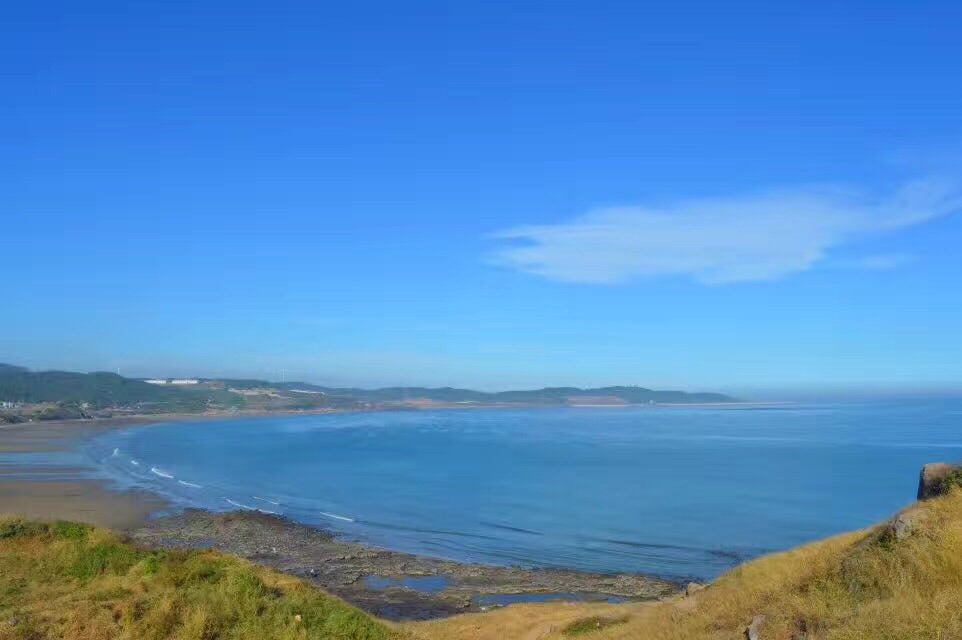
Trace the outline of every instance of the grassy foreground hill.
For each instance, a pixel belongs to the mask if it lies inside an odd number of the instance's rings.
[[[410,630],[426,640],[450,639],[475,640],[582,638],[594,640],[744,640],[753,621],[759,640],[956,640],[962,638],[962,490],[957,488],[945,496],[915,505],[900,516],[897,526],[883,525],[867,531],[846,534],[750,562],[726,574],[705,590],[664,603],[619,605],[589,604],[521,605],[490,612],[409,625]]]
[[[860,532],[846,534],[746,563],[695,594],[659,603],[515,605],[496,611],[394,627],[384,624],[301,581],[212,551],[150,551],[131,546],[110,532],[70,523],[46,524],[0,518],[0,640],[143,638],[212,639],[289,639],[374,640],[398,638],[421,640],[544,640],[576,637],[592,640],[743,640],[752,623],[760,640],[952,640],[962,638],[962,489],[954,488],[948,495],[915,505],[891,523]]]
[[[0,518],[0,640],[34,640],[58,638],[69,640],[119,639],[142,640],[171,638],[204,640],[223,639],[262,639],[386,640],[407,637],[337,599],[297,579],[213,551],[153,551],[136,548],[107,531],[67,522],[50,524]]]

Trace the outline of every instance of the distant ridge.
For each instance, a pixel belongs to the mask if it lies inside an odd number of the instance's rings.
[[[611,406],[645,404],[701,404],[734,402],[735,398],[719,393],[691,393],[673,390],[656,390],[632,386],[615,386],[596,388],[558,387],[530,390],[487,392],[447,387],[393,387],[374,389],[328,387],[302,382],[279,383],[253,379],[201,378],[191,385],[159,384],[106,372],[32,371],[22,367],[0,363],[0,401],[28,405],[47,403],[82,406],[84,410],[124,409],[148,413],[251,409],[262,410],[301,410],[325,408],[378,408],[453,405],[582,406],[594,405]]]
[[[349,397],[369,402],[402,402],[422,399],[438,402],[461,403],[489,403],[494,404],[513,403],[559,405],[580,399],[609,399],[598,404],[621,404],[678,403],[699,404],[737,402],[735,398],[724,394],[705,392],[692,393],[674,390],[655,390],[633,386],[614,386],[597,388],[557,387],[534,390],[516,390],[497,392],[487,392],[449,387],[388,387],[376,389],[367,389],[352,387],[329,387],[300,382],[270,383],[258,380],[221,379],[233,388],[258,388],[266,386],[279,389],[314,391],[337,397]]]

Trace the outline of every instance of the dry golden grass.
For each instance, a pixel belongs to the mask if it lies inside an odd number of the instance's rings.
[[[863,532],[847,534],[751,562],[721,577],[713,586],[688,598],[647,605],[569,605],[555,604],[514,606],[488,613],[462,616],[440,621],[410,624],[406,628],[428,640],[529,640],[567,637],[563,629],[574,620],[599,615],[629,617],[626,623],[577,636],[590,640],[744,640],[746,628],[757,614],[767,616],[760,633],[763,640],[962,640],[962,491],[955,489],[952,494],[913,507],[906,513],[913,523],[913,534],[899,541],[884,527]]]
[[[534,640],[538,638],[549,638],[564,637],[563,632],[567,625],[593,617],[618,618],[626,615],[630,621],[642,608],[651,605],[639,604],[616,605],[601,603],[550,603],[546,604],[517,604],[490,612],[468,614],[437,620],[404,625],[417,637],[426,640],[447,640],[464,638],[474,640]],[[600,637],[596,634],[580,634],[575,637]]]
[[[962,490],[956,488],[950,495],[917,505],[905,513],[913,524],[912,533],[899,541],[887,527],[843,535],[742,565],[692,597],[662,603],[517,605],[487,613],[465,615],[437,621],[387,626],[299,580],[212,552],[158,552],[134,548],[108,532],[70,523],[43,524],[0,518],[0,640],[55,638],[78,640],[162,638],[193,639],[238,638],[375,640],[404,637],[425,640],[543,640],[575,637],[591,640],[742,640],[748,623],[757,615],[767,616],[760,633],[763,640],[962,640]],[[614,624],[593,631],[598,622]]]

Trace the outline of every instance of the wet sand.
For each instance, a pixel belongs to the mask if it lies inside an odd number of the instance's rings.
[[[73,464],[64,453],[72,450],[84,440],[113,429],[154,422],[158,420],[138,417],[103,420],[27,423],[0,426],[0,514],[48,520],[69,519],[120,530],[129,530],[142,526],[152,514],[166,508],[166,502],[153,494],[129,491],[112,491],[99,481],[87,479],[84,467]],[[22,456],[17,454],[43,454]]]
[[[9,515],[13,514],[32,519],[47,520],[61,519],[85,522],[117,530],[129,530],[143,525],[151,514],[163,509],[166,505],[164,501],[150,494],[133,492],[115,492],[105,489],[99,482],[86,480],[60,481],[30,480],[21,479],[8,480],[0,476],[0,514]]]
[[[88,476],[90,470],[71,462],[70,454],[85,440],[114,429],[174,420],[198,420],[248,416],[164,416],[159,416],[12,425],[0,427],[0,514],[50,520],[65,519],[81,521],[126,532],[136,542],[155,547],[214,548],[304,578],[377,616],[397,620],[427,619],[489,608],[494,603],[547,597],[551,594],[563,594],[566,599],[617,598],[635,600],[654,599],[677,593],[679,584],[636,574],[599,574],[566,570],[528,569],[466,564],[382,549],[338,539],[326,531],[273,516],[247,511],[217,514],[191,508],[171,514],[170,505],[154,494],[134,491],[115,491]]]
[[[69,519],[123,531],[133,530],[146,524],[151,516],[170,506],[165,500],[151,493],[113,490],[102,482],[89,478],[90,472],[70,454],[85,441],[113,430],[177,421],[206,422],[229,419],[277,416],[282,412],[250,412],[205,414],[167,414],[141,415],[94,419],[20,423],[0,426],[0,515],[16,515],[45,520]],[[321,410],[313,413],[331,413],[331,410]]]

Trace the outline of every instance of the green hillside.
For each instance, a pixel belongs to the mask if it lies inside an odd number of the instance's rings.
[[[34,404],[39,403],[86,404],[95,409],[126,407],[136,408],[149,412],[153,410],[194,412],[203,410],[211,405],[238,406],[240,402],[236,395],[219,390],[206,388],[194,389],[170,386],[155,385],[107,372],[82,373],[59,371],[45,371],[35,372],[9,365],[0,365],[0,401]]]
[[[320,408],[355,408],[388,407],[417,400],[451,404],[510,404],[548,406],[597,402],[621,404],[676,403],[722,403],[735,400],[724,394],[653,390],[640,387],[622,386],[587,389],[565,387],[499,392],[483,392],[457,388],[393,387],[377,389],[343,388],[326,387],[304,382],[279,383],[253,379],[201,379],[197,385],[153,384],[107,372],[31,371],[22,367],[0,364],[0,401],[26,404],[57,403],[60,408],[42,417],[81,417],[81,410],[125,409],[145,413],[170,412],[197,412],[214,409],[302,410]]]
[[[257,639],[288,640],[388,640],[406,637],[345,603],[297,579],[212,551],[152,551],[130,545],[113,533],[73,523],[50,524],[0,518],[0,640],[87,639],[114,639],[147,640],[169,638],[205,640],[244,640]]]
[[[286,383],[287,388],[307,388],[325,392],[331,396],[350,397],[367,402],[399,402],[415,399],[427,399],[438,402],[492,404],[509,403],[540,405],[562,405],[580,397],[608,397],[617,398],[629,404],[666,403],[720,403],[736,401],[732,397],[718,393],[692,393],[670,390],[653,390],[640,387],[623,386],[585,389],[574,387],[564,387],[496,392],[485,392],[456,388],[394,387],[371,390],[355,388],[333,388],[297,383]]]

